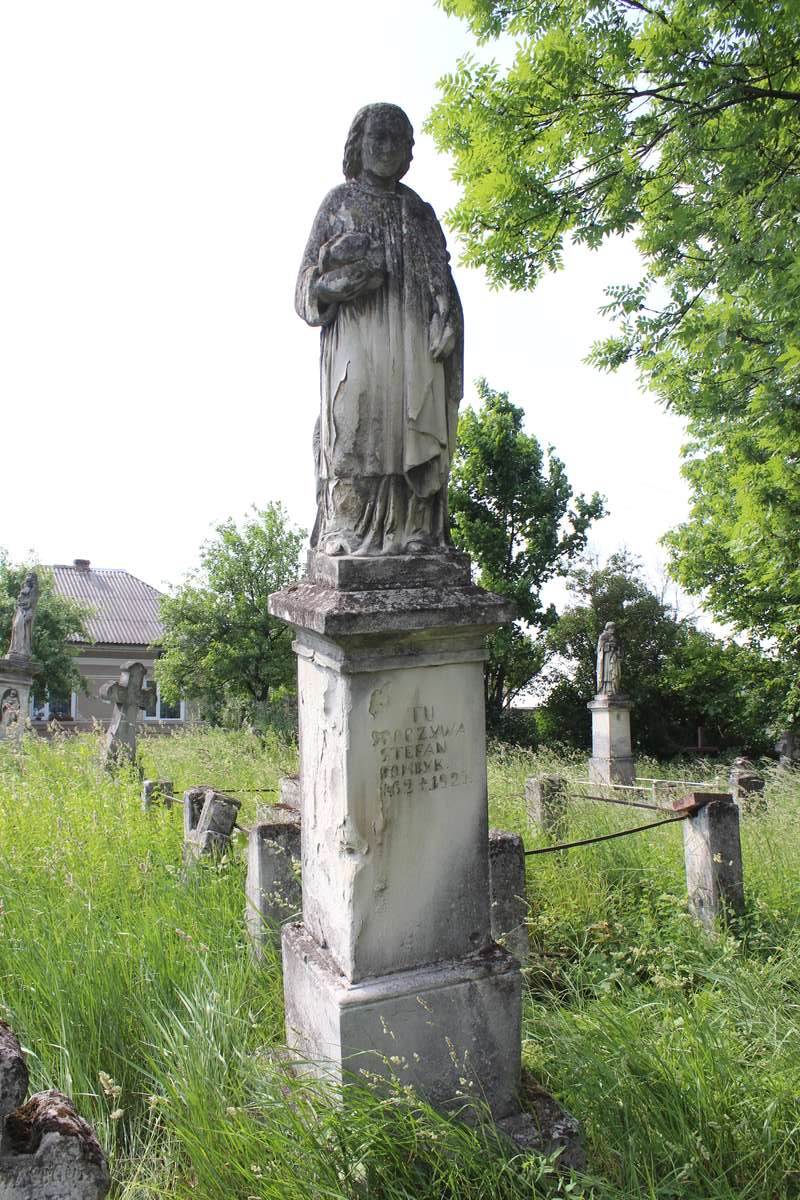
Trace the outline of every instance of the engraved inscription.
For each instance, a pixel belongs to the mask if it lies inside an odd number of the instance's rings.
[[[409,723],[402,727],[372,731],[372,745],[378,756],[381,798],[425,793],[466,785],[469,781],[467,773],[461,765],[466,747],[466,729],[462,721],[448,722],[438,718],[433,705],[416,705],[409,708]]]

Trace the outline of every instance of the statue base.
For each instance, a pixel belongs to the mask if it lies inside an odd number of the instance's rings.
[[[589,779],[597,783],[634,785],[636,774],[631,742],[630,713],[634,705],[623,696],[600,693],[587,706],[592,714],[592,757],[589,764]]]
[[[307,581],[342,591],[369,591],[400,586],[404,588],[466,586],[471,582],[469,556],[451,549],[435,554],[383,556],[330,556],[310,549],[307,562]]]
[[[17,655],[12,655],[0,660],[0,741],[13,738],[18,740],[22,738],[28,718],[31,691],[34,679],[44,669],[37,661]]]
[[[498,1119],[519,1111],[521,978],[518,960],[492,942],[489,903],[489,859],[483,671],[487,634],[514,615],[508,602],[469,584],[469,565],[462,555],[433,562],[410,558],[312,558],[310,579],[270,596],[269,611],[295,627],[298,667],[303,921],[286,929],[283,944],[288,1043],[316,1075],[341,1080],[350,1075],[380,1087],[392,1073],[437,1107],[463,1106],[468,1096],[479,1096]]]

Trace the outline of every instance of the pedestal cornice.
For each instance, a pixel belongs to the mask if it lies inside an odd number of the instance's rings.
[[[393,587],[356,591],[339,590],[316,583],[302,582],[271,595],[268,602],[269,613],[300,629],[306,629],[333,639],[375,635],[384,636],[388,633],[423,631],[436,628],[473,628],[487,632],[513,619],[516,613],[513,602],[472,585],[460,587]]]

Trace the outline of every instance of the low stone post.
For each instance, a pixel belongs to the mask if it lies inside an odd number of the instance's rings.
[[[143,781],[142,792],[142,811],[149,811],[154,804],[161,804],[164,808],[171,809],[174,801],[172,781],[161,779],[155,780],[149,779]]]
[[[686,875],[690,912],[706,929],[713,930],[719,917],[725,912],[742,913],[744,905],[743,873],[739,827],[739,811],[730,794],[692,792],[686,799],[676,804],[676,809],[688,809],[690,815],[683,825]]]
[[[6,1023],[0,1020],[0,1200],[103,1200],[111,1186],[106,1158],[93,1130],[79,1115],[69,1098],[56,1090],[37,1093],[25,1102],[28,1085],[28,1074],[24,1056],[17,1039]]]
[[[221,857],[229,847],[231,837],[241,803],[236,799],[209,787],[204,789],[204,799],[203,806],[194,828],[189,832],[184,841],[184,856],[187,863],[204,857]],[[195,815],[193,808],[190,819]],[[186,806],[184,810],[186,821]]]
[[[766,809],[765,790],[765,782],[764,778],[747,758],[734,759],[729,776],[729,787],[734,799],[744,810],[749,812]]]
[[[489,829],[489,873],[491,930],[493,939],[501,944],[517,958],[523,967],[527,965],[530,950],[526,919],[528,912],[526,893],[524,848],[522,839],[519,835],[503,830]]]
[[[257,960],[262,957],[266,943],[274,938],[282,923],[299,912],[302,906],[302,890],[300,878],[301,847],[300,843],[301,831],[299,814],[289,805],[259,806],[258,823],[249,831],[245,918],[252,953]]]
[[[566,835],[567,783],[565,778],[553,775],[526,778],[525,784],[525,802],[528,819],[532,824],[537,825],[546,836],[558,841]]]
[[[280,777],[279,782],[279,794],[281,804],[286,805],[299,811],[300,807],[300,780],[298,775]]]

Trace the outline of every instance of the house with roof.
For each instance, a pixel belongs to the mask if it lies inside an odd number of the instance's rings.
[[[122,665],[133,660],[143,662],[151,681],[163,631],[159,608],[160,591],[122,569],[93,568],[89,560],[76,558],[71,565],[56,564],[52,568],[55,594],[78,601],[93,612],[85,624],[90,641],[75,640],[75,664],[88,685],[88,695],[76,690],[68,697],[51,697],[31,713],[34,726],[42,727],[53,720],[73,730],[90,730],[98,723],[106,727],[111,717],[111,706],[100,699],[99,690],[103,683],[117,678]],[[187,719],[186,704],[167,705],[157,687],[151,709],[142,715],[144,723],[165,732],[184,723]]]

